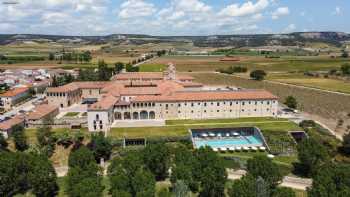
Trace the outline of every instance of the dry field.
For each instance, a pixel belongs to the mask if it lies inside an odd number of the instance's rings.
[[[265,89],[280,97],[280,102],[284,101],[285,97],[292,95],[297,98],[297,99],[300,104],[300,109],[308,113],[317,115],[322,117],[328,120],[325,122],[330,128],[335,129],[337,121],[341,119],[345,121],[342,128],[337,128],[338,132],[343,132],[348,124],[350,126],[350,119],[349,115],[350,111],[350,96],[336,94],[301,88],[288,86],[286,85],[274,84],[239,78],[238,77],[220,74],[208,73],[192,73],[191,75],[195,77],[197,82],[200,82],[206,84],[215,85],[234,86],[253,89]]]

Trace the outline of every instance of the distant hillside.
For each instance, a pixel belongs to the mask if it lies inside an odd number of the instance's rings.
[[[321,42],[337,46],[341,46],[344,41],[350,41],[350,34],[339,32],[296,32],[298,33],[282,34],[265,34],[243,35],[224,35],[202,36],[155,36],[131,34],[116,34],[104,36],[71,36],[49,35],[20,34],[12,35],[0,34],[0,45],[10,44],[11,43],[24,41],[59,42],[63,43],[67,42],[74,43],[102,43],[127,41],[128,43],[137,45],[151,43],[174,42],[191,42],[198,47],[242,47],[247,46],[251,47],[271,45],[294,46],[298,45],[303,46],[307,42]]]

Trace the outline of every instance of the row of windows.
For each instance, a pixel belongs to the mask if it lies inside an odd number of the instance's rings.
[[[76,93],[47,93],[47,96],[50,96],[63,97],[67,95],[77,96],[78,94],[78,92],[74,92]]]
[[[244,101],[243,100],[242,105],[246,105],[246,103],[250,105],[250,104],[254,104],[257,105],[258,103],[258,101],[247,101],[249,102]],[[223,102],[222,104],[224,105],[228,105],[232,106],[235,103],[238,105],[240,103],[237,101],[235,102]],[[209,105],[209,104],[213,106],[214,104],[214,102],[209,103],[205,102],[202,104],[205,106]],[[220,102],[215,102],[216,107],[217,106],[220,106],[221,104]],[[181,103],[177,103],[178,107],[181,107],[182,105]],[[194,107],[196,103],[190,103],[191,106]],[[266,104],[269,105],[270,105],[270,101],[266,101]],[[165,107],[168,108],[169,106],[169,104],[165,104]],[[197,105],[199,106],[203,103],[198,102]],[[187,103],[182,104],[185,106],[186,106],[189,104]],[[264,104],[264,101],[261,101],[261,104]],[[277,101],[272,101],[272,103],[274,103]],[[170,106],[173,106],[173,104],[170,104]],[[162,104],[159,105],[162,106]]]
[[[267,107],[266,111],[270,111],[269,107],[268,109]],[[207,113],[207,110],[202,111],[205,113]],[[240,110],[243,112],[246,110],[244,109]],[[215,111],[218,113],[221,111],[219,110]],[[234,110],[229,110],[229,112],[232,112]],[[254,109],[255,113],[257,110],[258,109]],[[179,111],[178,111],[179,114],[183,112]],[[194,113],[193,109],[191,112],[192,113]],[[168,114],[168,111],[165,112]],[[202,113],[200,111],[197,112]],[[225,110],[222,111],[225,112]],[[213,112],[212,110],[211,112]]]
[[[152,107],[150,106],[154,107],[155,105],[155,103],[133,103],[133,107]]]

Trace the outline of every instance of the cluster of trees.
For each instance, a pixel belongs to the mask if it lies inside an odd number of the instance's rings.
[[[34,61],[44,61],[45,59],[45,57],[39,56],[10,56],[0,55],[0,63],[4,63],[9,64],[25,62]]]
[[[146,55],[146,56],[132,61],[132,65],[143,62],[150,59],[154,57],[154,55],[153,54],[150,54]]]
[[[39,150],[29,149],[23,127],[18,126],[13,129],[12,135],[17,152],[11,152],[8,148],[8,144],[4,137],[0,133],[0,196],[13,196],[17,194],[23,194],[29,192],[37,196],[48,197],[55,196],[58,191],[57,178],[56,173],[52,164],[48,157],[48,154]],[[39,146],[47,143],[47,134],[39,134],[37,135]]]
[[[295,97],[291,96],[287,96],[289,97],[286,97],[284,104],[289,108],[293,109],[297,109],[298,105],[298,103]]]
[[[277,187],[281,182],[283,178],[283,175],[277,164],[273,163],[271,159],[265,156],[257,156],[247,161],[247,174],[240,179],[235,181],[231,187],[228,192],[230,197],[250,197],[254,196],[275,197],[293,197],[296,195],[292,189],[281,187]]]
[[[187,149],[186,147],[180,146],[171,151],[167,145],[159,143],[160,144],[149,144],[144,150],[131,152],[122,157],[115,158],[110,166],[108,170],[108,176],[112,185],[110,191],[113,196],[155,196],[155,182],[165,180],[169,175],[168,173],[171,166],[172,172],[170,178],[172,185],[171,191],[177,196],[186,196],[191,192],[199,192],[199,196],[223,196],[227,176],[226,171],[222,164],[222,159],[208,147],[199,149],[194,151]],[[170,190],[161,191],[162,196],[171,196]],[[173,161],[171,160],[172,156],[171,152],[174,152]]]
[[[347,64],[343,64],[341,67],[341,70],[343,75],[350,75],[350,64],[349,63],[345,63]]]
[[[242,66],[231,66],[225,69],[219,69],[218,72],[223,73],[229,74],[238,73],[244,73],[248,71],[248,69],[246,67]]]
[[[64,61],[80,63],[87,63],[91,61],[92,59],[91,52],[89,51],[85,51],[77,53],[78,52],[66,52],[64,51],[58,55],[58,59],[57,60],[54,53],[50,53],[49,56],[49,60],[55,60]]]
[[[77,78],[78,81],[109,81],[111,77],[112,77],[114,73],[114,69],[107,66],[109,65],[103,60],[100,60],[98,63],[98,68],[96,69],[88,69],[90,68],[85,69],[81,69],[79,70],[79,74]]]
[[[250,73],[250,77],[255,80],[259,80],[258,81],[264,80],[265,76],[266,78],[267,73],[263,70],[255,70]]]
[[[69,83],[73,82],[75,80],[73,76],[70,74],[66,74],[62,76],[58,76],[54,75],[52,79],[51,86],[51,87],[55,87],[62,86]]]

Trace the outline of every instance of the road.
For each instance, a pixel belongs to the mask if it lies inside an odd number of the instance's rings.
[[[308,179],[304,178],[294,177],[287,176],[285,177],[284,177],[281,184],[280,185],[282,186],[300,190],[306,190],[307,188],[312,186],[312,179]],[[232,180],[236,180],[241,178],[242,176],[246,174],[246,171],[242,170],[235,170],[237,171],[228,170],[228,179]]]

